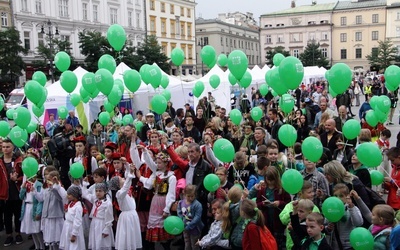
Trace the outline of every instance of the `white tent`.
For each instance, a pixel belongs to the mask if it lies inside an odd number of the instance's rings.
[[[304,67],[304,75],[303,82],[307,85],[308,85],[313,82],[315,82],[319,80],[323,80],[325,77],[325,75],[326,69],[322,67],[320,68],[317,66],[311,66],[307,67]]]

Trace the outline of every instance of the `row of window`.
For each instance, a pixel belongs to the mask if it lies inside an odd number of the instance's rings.
[[[193,46],[189,44],[185,44],[181,43],[180,46],[180,47],[184,52],[186,59],[193,59]],[[162,52],[165,54],[167,54],[168,48],[168,42],[161,42]],[[172,53],[172,50],[176,47],[176,43],[170,43],[170,53]]]
[[[321,52],[323,57],[328,58],[328,48],[324,47],[322,49],[321,47]],[[293,56],[299,58],[300,56],[300,50],[298,49],[294,49],[291,51],[292,55]]]
[[[379,14],[372,14],[372,23],[379,23]],[[363,22],[363,20],[362,15],[357,15],[355,21],[356,24],[362,24]],[[347,24],[347,17],[341,17],[340,20],[340,25],[342,26],[346,26]]]
[[[257,43],[249,42],[251,41],[238,40],[226,37],[225,39],[224,38],[222,35],[220,38],[220,42],[222,46],[232,47],[241,49],[245,49],[258,51],[258,48]],[[207,40],[208,42],[208,38],[206,36]],[[225,41],[225,43],[224,44],[224,39]]]
[[[355,51],[355,58],[358,59],[362,59],[362,48],[356,48]],[[340,54],[341,59],[347,59],[347,49],[341,49]],[[377,53],[378,48],[372,48],[372,54]]]
[[[160,10],[162,13],[166,13],[166,3],[162,2],[160,2]],[[150,0],[150,7],[149,5],[150,10],[156,10],[156,5],[155,0]],[[169,4],[169,13],[171,14],[175,14],[175,5],[173,4]],[[192,14],[192,12],[190,8],[186,8],[186,16],[189,18],[191,18]],[[184,7],[180,7],[180,16],[184,17],[185,15],[185,9]]]
[[[190,40],[192,36],[192,23],[188,22],[180,21],[179,18],[175,18],[177,19],[170,19],[169,22],[169,28],[170,34],[172,37],[176,35],[186,36],[186,34]],[[167,25],[168,25],[167,18],[160,18],[161,20],[161,30],[162,36],[166,36],[168,28]],[[150,16],[150,32],[155,33],[156,33],[157,29],[156,20],[157,16]]]
[[[379,40],[379,32],[377,31],[372,31],[371,37],[373,41]],[[362,41],[362,32],[355,32],[355,41]],[[340,36],[340,42],[347,42],[347,33],[341,33]]]
[[[31,32],[27,31],[24,31],[23,37],[24,41],[24,45],[25,49],[30,50],[31,50]],[[44,45],[44,33],[43,35],[40,31],[38,34],[38,45]],[[64,35],[60,35],[59,38],[59,40],[64,41],[70,41],[70,36]]]

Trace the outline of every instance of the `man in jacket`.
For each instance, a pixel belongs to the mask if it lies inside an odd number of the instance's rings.
[[[23,179],[23,175],[21,165],[22,159],[14,154],[14,146],[10,139],[4,139],[2,145],[3,156],[0,159],[0,200],[5,201],[4,206],[4,220],[6,231],[7,236],[4,245],[6,247],[11,245],[14,240],[12,235],[13,231],[12,223],[14,220],[14,227],[16,235],[15,240],[15,244],[21,244],[23,241],[20,232],[20,221],[22,202],[19,198],[19,192]]]

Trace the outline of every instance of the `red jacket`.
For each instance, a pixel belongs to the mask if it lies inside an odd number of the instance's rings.
[[[8,191],[9,187],[8,185],[8,181],[10,177],[8,173],[3,160],[5,158],[1,157],[0,160],[0,200],[7,200],[9,195]],[[22,161],[21,157],[19,157],[14,160],[14,168],[18,175],[17,183],[16,183],[18,190],[19,190],[23,180],[23,174],[21,166],[22,162]]]
[[[384,186],[389,192],[388,191],[387,204],[389,205],[393,208],[397,210],[400,209],[400,199],[396,194],[398,187],[399,185],[400,187],[400,166],[392,166],[391,177],[393,179],[393,183],[391,182],[386,182],[385,181]],[[397,183],[397,187],[396,185]]]
[[[265,226],[264,229],[262,229],[254,223],[250,222],[246,227],[243,234],[242,245],[243,250],[276,250],[278,249],[276,241],[272,234],[269,231]],[[266,230],[264,232],[260,231],[262,230]]]
[[[169,155],[171,159],[172,163],[174,163],[177,167],[174,171],[177,181],[178,180],[182,178],[185,178],[186,173],[188,169],[189,163],[189,161],[181,158],[174,150],[175,149],[171,146],[170,146],[168,147],[167,148],[167,152]]]

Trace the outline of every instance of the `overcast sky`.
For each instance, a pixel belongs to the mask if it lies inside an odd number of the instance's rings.
[[[218,13],[225,13],[238,11],[243,12],[252,12],[256,21],[259,22],[260,15],[290,8],[291,0],[196,0],[197,4],[196,9],[196,17],[202,17],[206,19],[212,19],[217,18]],[[296,0],[296,6],[305,5],[311,5],[312,0]],[[316,0],[318,4],[327,3],[337,2],[337,0]]]

